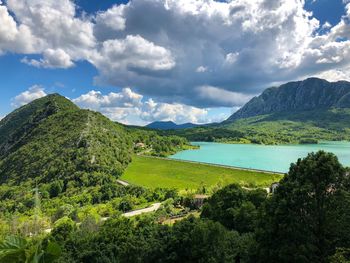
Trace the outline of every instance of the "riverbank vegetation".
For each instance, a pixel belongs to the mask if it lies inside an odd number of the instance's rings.
[[[155,131],[148,129],[139,128],[135,127],[126,127],[125,128],[128,134],[131,136],[133,144],[133,152],[138,154],[154,156],[161,157],[166,157],[180,151],[194,148],[196,147],[192,146],[186,138],[173,135],[166,136],[160,135]]]

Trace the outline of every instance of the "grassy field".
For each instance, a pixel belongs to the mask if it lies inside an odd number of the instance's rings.
[[[282,177],[281,175],[264,173],[260,172],[240,170],[202,164],[194,163],[190,163],[172,160],[159,159],[150,157],[138,156],[134,156],[133,160],[120,179],[136,185],[152,188],[160,187],[169,188],[176,188],[180,190],[191,189],[196,189],[203,184],[207,187],[212,187],[219,184],[224,185],[232,183],[237,183],[243,186],[252,187],[268,187],[272,182],[279,181]]]

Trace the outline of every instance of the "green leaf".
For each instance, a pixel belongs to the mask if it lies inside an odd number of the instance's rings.
[[[12,263],[19,262],[24,262],[25,260],[25,248],[27,244],[26,240],[20,237],[14,236],[10,236],[5,238],[5,240],[0,243],[0,263],[5,262],[3,263],[14,262]]]

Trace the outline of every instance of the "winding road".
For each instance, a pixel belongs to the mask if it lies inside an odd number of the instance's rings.
[[[148,213],[157,211],[160,208],[161,204],[162,203],[154,203],[149,207],[142,209],[140,209],[128,212],[122,214],[122,216],[127,217],[131,217],[143,214],[144,213]],[[52,229],[53,228],[51,228],[43,230],[44,233],[51,233]],[[109,217],[105,217],[101,218],[101,221],[105,221],[109,219]],[[77,225],[80,225],[80,223],[77,223]]]
[[[150,207],[142,209],[132,211],[122,214],[124,217],[131,217],[145,213],[153,212],[158,210],[160,208],[161,204],[162,203],[155,203],[150,206]]]

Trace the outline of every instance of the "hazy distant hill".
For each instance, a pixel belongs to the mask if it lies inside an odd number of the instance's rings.
[[[179,124],[177,124],[171,121],[156,121],[146,125],[147,128],[163,130],[173,130],[191,128],[199,126],[199,125],[191,123]]]
[[[231,122],[235,120],[245,118],[268,114],[279,113],[283,112],[288,113],[316,110],[325,110],[333,108],[350,108],[350,82],[343,81],[333,82],[329,82],[325,80],[316,78],[310,78],[303,81],[291,82],[282,85],[278,87],[267,88],[261,95],[252,99],[239,110],[232,115],[226,122]]]

